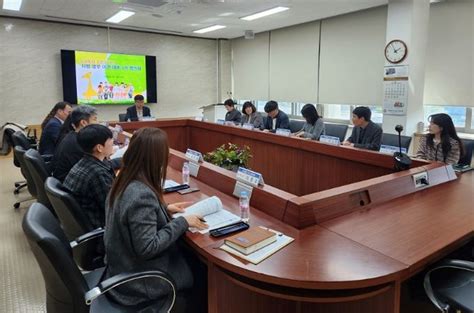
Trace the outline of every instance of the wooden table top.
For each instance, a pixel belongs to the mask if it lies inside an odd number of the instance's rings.
[[[223,244],[223,239],[215,239],[207,235],[187,232],[187,241],[202,255],[207,259],[232,272],[261,281],[291,287],[314,289],[339,289],[360,288],[377,285],[396,280],[407,268],[405,265],[382,254],[335,233],[316,225],[302,230],[294,228],[256,209],[250,208],[250,223],[254,226],[263,226],[280,231],[296,240],[256,266],[216,248]],[[221,199],[225,208],[238,215],[239,213],[238,199],[234,198],[191,178],[190,184],[199,188],[200,192],[183,195],[175,193],[165,195],[165,200],[169,203],[185,201],[198,201],[209,196],[216,195]],[[181,172],[168,167],[168,178],[179,182],[181,178]]]
[[[464,173],[456,180],[408,195],[396,199],[368,210],[354,212],[322,223],[321,226],[392,258],[410,267],[410,272],[417,271],[421,263],[425,264],[434,261],[440,256],[459,245],[474,235],[474,200],[473,196],[474,188],[474,171]]]

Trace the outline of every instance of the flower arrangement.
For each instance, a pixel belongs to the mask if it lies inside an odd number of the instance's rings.
[[[235,144],[230,143],[222,145],[213,151],[205,154],[204,156],[204,160],[211,163],[230,170],[236,170],[239,166],[243,167],[247,167],[248,162],[252,157],[249,146],[245,146],[241,148]]]

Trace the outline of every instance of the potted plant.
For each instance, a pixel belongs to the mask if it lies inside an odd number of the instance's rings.
[[[247,167],[249,160],[253,157],[250,153],[250,149],[247,145],[242,148],[235,144],[229,143],[222,145],[213,151],[205,154],[204,156],[204,160],[211,163],[226,169],[230,170],[237,171],[238,167]]]

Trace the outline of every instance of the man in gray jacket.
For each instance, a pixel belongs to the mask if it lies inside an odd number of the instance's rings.
[[[352,132],[351,136],[345,141],[341,144],[348,146],[352,146],[358,148],[379,151],[383,132],[381,127],[371,121],[371,110],[367,107],[361,106],[355,108],[352,113],[352,121],[354,126]]]

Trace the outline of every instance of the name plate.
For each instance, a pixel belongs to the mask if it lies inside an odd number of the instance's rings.
[[[238,198],[240,197],[242,191],[243,191],[247,192],[248,198],[250,203],[250,201],[253,189],[253,187],[249,185],[239,181],[236,181],[236,183],[234,187],[233,194],[235,196]]]
[[[325,135],[321,135],[319,140],[320,142],[329,144],[334,145],[341,145],[339,137]]]
[[[200,167],[199,163],[189,162],[189,171],[191,176],[196,177],[198,176],[198,172]]]
[[[225,120],[224,125],[229,126],[237,126],[235,125],[237,124],[232,121],[226,121]]]
[[[203,158],[201,153],[197,151],[191,149],[187,149],[186,154],[186,158],[191,161],[195,163],[198,163],[203,161]]]
[[[242,126],[242,128],[250,130],[253,130],[254,128],[253,124],[248,123],[244,123]]]
[[[220,125],[224,125],[225,124],[225,120],[221,119],[219,119],[215,122]]]
[[[236,175],[236,179],[239,181],[252,186],[257,187],[259,184],[262,185],[264,184],[263,178],[261,174],[242,167],[239,167],[239,168]]]
[[[400,151],[399,147],[395,146],[387,145],[381,145],[379,152],[385,154],[393,155],[395,153]],[[402,147],[402,153],[407,153],[407,149]]]
[[[291,131],[289,129],[285,129],[280,128],[276,129],[276,134],[279,135],[285,136],[288,137],[291,135]]]

